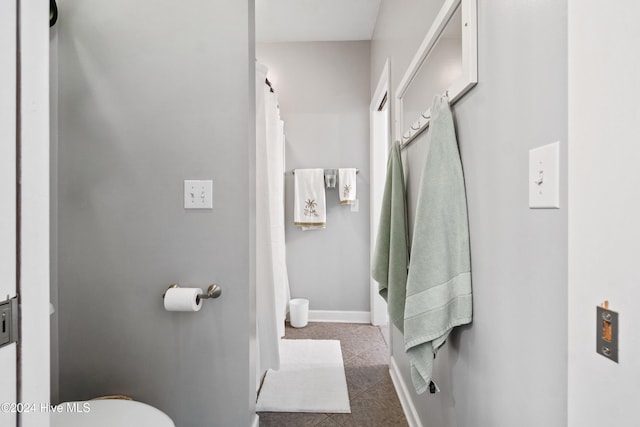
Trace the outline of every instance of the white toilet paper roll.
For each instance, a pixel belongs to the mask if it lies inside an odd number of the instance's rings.
[[[200,310],[202,305],[202,300],[197,296],[203,293],[202,289],[198,288],[172,288],[167,290],[164,299],[164,306],[167,311],[180,311],[195,312]]]

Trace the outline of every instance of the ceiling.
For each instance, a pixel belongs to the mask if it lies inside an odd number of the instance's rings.
[[[256,0],[256,42],[329,41],[371,40],[381,0]]]

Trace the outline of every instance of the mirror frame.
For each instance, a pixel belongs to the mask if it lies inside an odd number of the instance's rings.
[[[409,65],[396,91],[395,112],[395,120],[396,140],[401,142],[402,148],[408,145],[422,132],[428,127],[431,115],[430,107],[422,113],[420,117],[407,129],[403,129],[403,99],[416,76],[428,58],[431,51],[453,15],[459,6],[461,7],[462,21],[462,72],[460,77],[449,86],[445,93],[449,95],[450,105],[460,99],[472,88],[477,84],[477,0],[446,0],[436,17],[433,23]],[[424,100],[430,105],[432,100]]]

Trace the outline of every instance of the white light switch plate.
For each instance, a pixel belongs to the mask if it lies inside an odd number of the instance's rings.
[[[559,208],[559,142],[550,144],[533,149],[529,151],[529,208]]]
[[[184,209],[212,209],[212,180],[184,180]]]

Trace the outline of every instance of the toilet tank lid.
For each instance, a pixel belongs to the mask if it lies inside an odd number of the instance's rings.
[[[92,401],[67,402],[59,404],[51,413],[51,427],[84,427],[88,426],[97,427],[111,427],[115,426],[124,427],[175,427],[174,423],[165,413],[154,407],[141,402],[121,400],[96,400]]]

